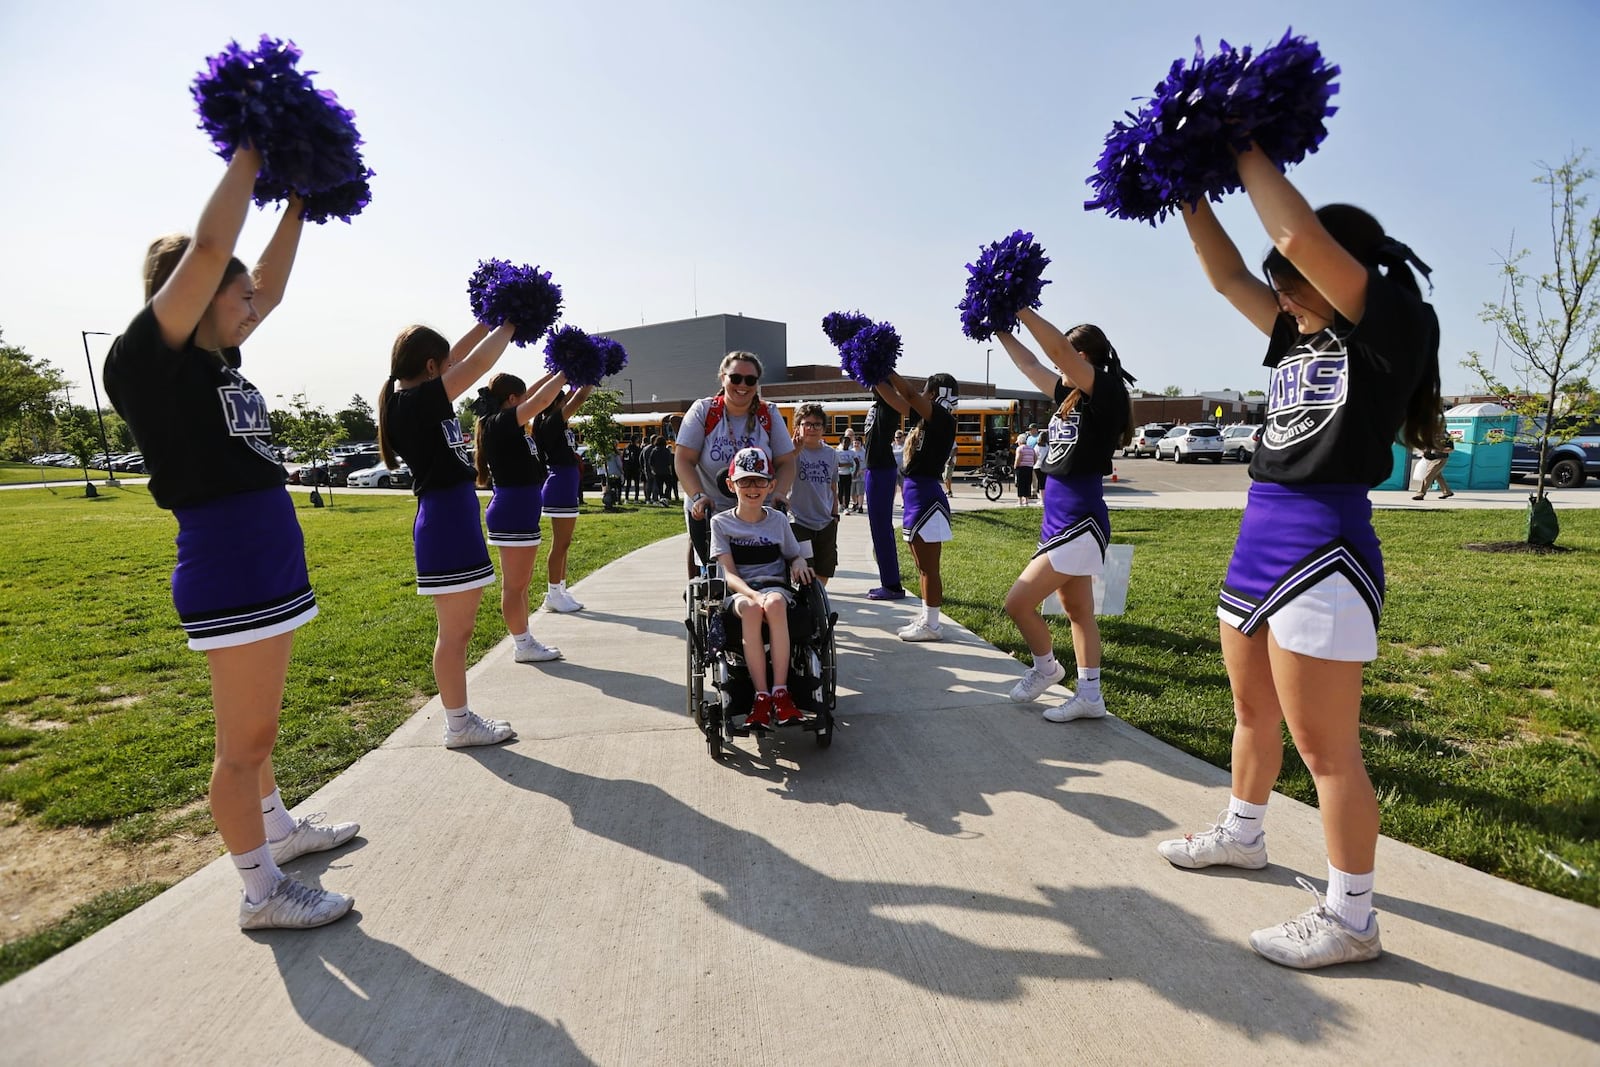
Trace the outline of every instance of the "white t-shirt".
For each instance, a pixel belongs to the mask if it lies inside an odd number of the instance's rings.
[[[754,409],[745,415],[733,415],[726,411],[707,440],[705,423],[714,398],[702,398],[694,403],[685,415],[677,437],[677,446],[698,450],[699,455],[696,463],[703,489],[710,498],[713,511],[724,511],[736,506],[736,498],[722,491],[721,482],[734,456],[740,449],[754,446],[764,448],[774,460],[793,452],[795,447],[785,424],[775,405],[766,404],[771,425],[770,434]],[[687,511],[693,495],[685,493],[684,500]]]

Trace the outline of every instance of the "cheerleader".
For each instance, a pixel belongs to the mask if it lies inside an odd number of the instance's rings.
[[[1237,156],[1238,176],[1274,246],[1263,265],[1266,282],[1254,276],[1204,200],[1185,212],[1185,223],[1209,282],[1269,340],[1265,363],[1270,369],[1267,424],[1250,466],[1252,481],[1238,539],[1220,594],[1221,644],[1235,703],[1231,799],[1217,825],[1158,845],[1160,854],[1179,867],[1267,866],[1263,817],[1282,762],[1281,726],[1285,722],[1316,786],[1329,862],[1327,897],[1301,878],[1316,904],[1296,919],[1251,934],[1252,948],[1272,962],[1303,969],[1376,958],[1382,951],[1372,900],[1379,807],[1361,755],[1359,724],[1363,663],[1375,658],[1385,576],[1367,491],[1389,476],[1396,434],[1415,447],[1425,447],[1441,431],[1437,317],[1423,298],[1408,263],[1428,269],[1364,210],[1336,203],[1314,211],[1270,159],[1254,147]]]
[[[529,588],[540,544],[541,488],[548,472],[524,425],[549,406],[565,386],[565,377],[560,372],[547,375],[530,392],[521,378],[507,373],[497,374],[486,387],[480,388],[473,408],[477,417],[475,433],[476,484],[482,489],[493,485],[493,494],[485,513],[489,545],[499,548],[502,574],[501,611],[514,645],[514,657],[517,662],[544,662],[561,658],[560,650],[536,640],[529,628]]]
[[[1077,670],[1077,688],[1064,703],[1046,709],[1042,717],[1051,722],[1104,717],[1107,713],[1101,690],[1101,642],[1093,605],[1093,577],[1102,573],[1111,526],[1102,490],[1102,477],[1111,473],[1113,452],[1130,440],[1132,425],[1131,402],[1118,355],[1100,328],[1086,323],[1063,334],[1038,314],[1024,308],[1018,315],[1055,367],[1049,370],[1011,333],[999,333],[1000,341],[1022,374],[1052,398],[1057,407],[1039,444],[1037,465],[1044,508],[1037,551],[1006,596],[1005,608],[1027,643],[1035,661],[1009,694],[1016,703],[1034,701],[1065,676],[1065,668],[1054,657],[1050,629],[1037,610],[1047,595],[1058,594],[1069,618]],[[1030,448],[1023,439],[1017,453]]]
[[[943,372],[929,376],[921,393],[911,388],[900,375],[892,373],[875,387],[876,394],[899,415],[912,419],[903,455],[903,533],[917,566],[923,607],[917,619],[897,632],[902,641],[926,642],[943,640],[939,611],[942,605],[941,546],[952,538],[949,503],[941,484],[946,461],[955,445],[956,426],[953,411],[959,388],[955,378]]]
[[[449,749],[498,744],[516,736],[509,722],[482,718],[468,708],[466,657],[484,587],[495,579],[482,529],[475,487],[476,475],[453,403],[495,364],[513,336],[516,326],[506,323],[493,330],[477,324],[454,347],[430,327],[415,325],[402,330],[393,346],[390,377],[382,385],[379,401],[379,446],[384,463],[392,469],[403,459],[413,473],[413,491],[418,501],[413,531],[418,593],[432,598],[439,623],[432,668],[446,716],[444,743]]]
[[[282,300],[303,225],[300,200],[293,197],[253,274],[232,253],[249,207],[262,156],[252,148],[240,148],[204,209],[193,236],[164,237],[151,244],[145,263],[145,306],[113,343],[105,363],[104,382],[113,407],[126,420],[147,463],[151,496],[178,520],[177,563],[171,579],[172,597],[191,649],[205,652],[211,682],[217,741],[209,792],[212,817],[245,886],[237,920],[244,929],[315,927],[334,921],[350,911],[354,898],[305,885],[284,874],[280,866],[303,854],[342,846],[360,830],[357,823],[326,824],[288,817],[275,781],[271,755],[278,729],[294,630],[318,614],[307,571],[302,534],[274,452],[265,397],[240,374],[240,345]]]
[[[580,409],[592,390],[588,385],[568,392],[560,399],[548,404],[533,421],[532,434],[535,446],[549,468],[542,492],[543,509],[552,526],[553,543],[547,559],[547,592],[544,602],[546,610],[563,613],[580,611],[584,607],[566,589],[567,560],[581,501],[581,458],[577,452],[569,421]],[[591,455],[591,461],[601,465],[596,468],[604,472],[603,461]]]

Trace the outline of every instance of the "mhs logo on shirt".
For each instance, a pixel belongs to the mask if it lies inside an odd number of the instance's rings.
[[[271,435],[270,412],[264,397],[254,386],[236,375],[232,375],[233,384],[218,387],[218,393],[229,434],[239,439],[262,457],[274,463],[279,462],[270,446]]]
[[[1047,432],[1047,462],[1053,465],[1062,463],[1072,451],[1079,439],[1081,422],[1081,414],[1075,410],[1064,419],[1055,416],[1049,424]]]
[[[1329,424],[1344,404],[1348,393],[1348,360],[1346,351],[1340,343],[1328,351],[1306,353],[1297,358],[1288,359],[1273,370],[1269,391],[1267,423],[1262,436],[1262,445],[1270,449],[1280,449],[1314,436]]]
[[[471,459],[465,441],[459,418],[453,417],[441,421],[441,427],[448,447],[452,449],[464,465],[471,466]]]

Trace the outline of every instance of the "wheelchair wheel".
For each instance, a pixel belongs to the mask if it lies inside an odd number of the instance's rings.
[[[985,480],[983,487],[986,498],[991,502],[999,500],[1003,493],[1004,487],[998,478],[989,477]]]
[[[698,728],[705,730],[704,699],[704,673],[696,655],[694,640],[692,636],[686,644],[686,683],[688,715]]]

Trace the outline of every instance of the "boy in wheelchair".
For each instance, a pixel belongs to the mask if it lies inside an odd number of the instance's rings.
[[[752,447],[739,450],[730,464],[728,478],[738,500],[735,509],[715,515],[711,522],[711,554],[720,564],[729,594],[723,605],[739,620],[745,663],[755,690],[754,703],[744,725],[748,728],[768,728],[800,721],[805,716],[787,689],[790,654],[789,608],[795,603],[795,588],[812,582],[813,573],[785,515],[765,506],[773,487],[772,464],[763,449]],[[770,645],[771,663],[769,670],[766,645]],[[768,639],[763,642],[763,625]]]

